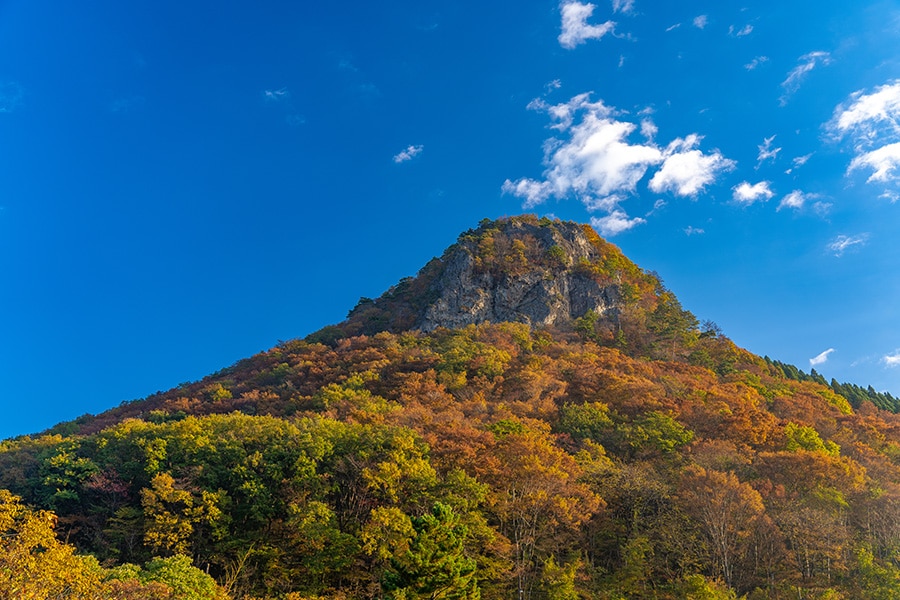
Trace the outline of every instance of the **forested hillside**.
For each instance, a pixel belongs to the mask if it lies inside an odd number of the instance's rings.
[[[364,299],[346,321],[242,361],[201,381],[62,425],[44,434],[5,441],[0,448],[0,486],[5,535],[0,546],[0,590],[16,589],[15,571],[36,590],[31,597],[116,598],[399,599],[429,598],[550,600],[650,598],[855,599],[900,598],[900,417],[887,410],[891,396],[868,396],[737,348],[713,323],[701,324],[653,274],[643,271],[586,227],[527,217],[483,223],[421,272],[376,300]],[[462,274],[490,290],[474,294],[490,311],[511,310],[518,322],[473,322],[459,327],[403,328],[457,316],[467,305],[451,296],[447,281]],[[507,301],[523,277],[544,290]],[[72,571],[61,584],[50,577]],[[43,523],[36,534],[27,523]]]

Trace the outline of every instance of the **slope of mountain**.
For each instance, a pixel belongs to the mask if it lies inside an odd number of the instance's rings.
[[[42,435],[3,442],[0,452],[0,484],[34,507],[56,512],[58,536],[108,565],[188,558],[234,598],[713,598],[890,598],[900,593],[900,418],[873,405],[861,390],[853,403],[822,380],[741,350],[709,323],[701,326],[654,274],[644,272],[586,226],[525,216],[483,223],[428,265],[375,300],[363,299],[341,323],[239,362],[203,380],[59,426]]]

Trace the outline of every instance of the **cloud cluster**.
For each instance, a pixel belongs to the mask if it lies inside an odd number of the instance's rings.
[[[615,22],[607,21],[598,25],[587,24],[587,20],[591,17],[596,6],[590,3],[585,4],[577,1],[562,2],[561,7],[562,22],[561,31],[558,37],[558,41],[563,48],[572,49],[590,39],[600,39],[614,30]],[[620,1],[613,6],[619,5],[622,10],[630,9],[631,1]]]
[[[652,167],[656,170],[646,186],[654,193],[668,192],[677,196],[692,197],[700,193],[722,173],[734,168],[735,162],[726,158],[717,150],[705,153],[698,148],[703,138],[696,134],[676,139],[662,147],[653,140],[658,130],[648,118],[644,118],[640,126],[646,140],[634,143],[630,138],[638,128],[637,124],[623,118],[621,113],[599,101],[591,101],[590,92],[573,97],[566,103],[551,105],[540,99],[530,102],[529,108],[547,113],[551,120],[551,126],[560,136],[548,139],[544,145],[544,168],[542,180],[527,178],[504,181],[502,191],[522,198],[527,209],[554,197],[560,199],[576,197],[591,211],[604,211],[607,215],[593,219],[595,226],[607,235],[614,235],[644,222],[642,218],[630,218],[620,205],[623,201],[637,192],[638,185]]]
[[[855,154],[848,167],[847,174],[860,170],[872,171],[867,182],[894,183],[900,181],[897,170],[900,166],[900,81],[894,81],[881,86],[871,93],[866,93],[862,90],[851,94],[847,101],[836,108],[832,119],[826,125],[826,129],[838,140],[846,138],[851,140]]]
[[[393,161],[398,164],[406,162],[411,160],[423,152],[425,146],[421,145],[410,145],[404,150],[393,156]]]

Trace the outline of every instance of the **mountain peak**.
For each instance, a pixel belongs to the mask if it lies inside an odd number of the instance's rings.
[[[485,218],[476,229],[466,231],[438,258],[432,260],[413,278],[406,278],[376,299],[363,298],[341,324],[323,329],[310,337],[321,341],[352,335],[415,329],[429,331],[439,328],[456,328],[488,322],[520,322],[535,326],[560,325],[591,314],[615,323],[622,306],[658,289],[658,281],[626,258],[618,248],[602,239],[589,225],[525,215],[492,221]]]

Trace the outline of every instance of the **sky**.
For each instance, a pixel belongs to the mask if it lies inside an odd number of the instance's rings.
[[[739,346],[840,380],[900,394],[900,1],[745,2],[628,0],[497,3],[436,0],[377,2],[103,1],[0,0],[0,438],[30,433],[200,378],[277,344],[342,320],[361,296],[374,297],[418,269],[484,218],[530,213],[589,223],[642,267],[656,272],[699,319],[715,321]]]

